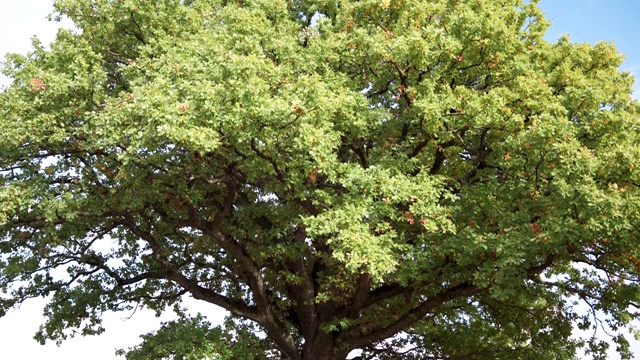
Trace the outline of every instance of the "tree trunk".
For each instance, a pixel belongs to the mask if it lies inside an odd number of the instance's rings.
[[[303,360],[344,360],[348,354],[343,351],[339,351],[331,334],[321,333],[303,346]]]

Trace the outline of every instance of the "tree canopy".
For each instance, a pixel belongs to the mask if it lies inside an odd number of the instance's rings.
[[[612,43],[576,44],[565,37],[552,44],[542,38],[549,23],[533,1],[511,0],[181,0],[57,0],[54,15],[72,18],[75,30],[60,30],[49,50],[36,41],[29,55],[7,55],[3,70],[13,81],[0,95],[0,315],[29,298],[46,297],[45,322],[36,335],[37,341],[61,341],[75,334],[90,335],[102,332],[101,314],[143,307],[160,312],[173,306],[180,318],[143,337],[142,345],[122,352],[129,359],[344,359],[355,354],[367,359],[572,359],[581,346],[597,358],[605,356],[607,339],[571,337],[574,327],[620,329],[636,318],[640,299],[640,146],[640,107],[631,97],[632,75],[617,70],[623,59]],[[230,311],[225,323],[215,327],[202,316],[188,317],[179,303],[187,295]],[[617,351],[625,358],[631,357],[626,339],[616,335]]]

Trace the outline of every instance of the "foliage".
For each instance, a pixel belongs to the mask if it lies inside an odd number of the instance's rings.
[[[120,350],[116,353],[126,356],[128,360],[167,359],[184,360],[201,360],[205,359],[220,360],[253,359],[264,359],[269,358],[269,342],[262,341],[253,334],[254,328],[246,324],[235,324],[231,321],[228,321],[225,328],[217,327],[212,328],[210,323],[205,320],[199,315],[193,318],[186,317],[176,321],[163,323],[159,330],[151,334],[142,335],[143,343],[135,348],[128,351]]]
[[[128,358],[238,358],[343,359],[356,348],[367,358],[570,359],[582,345],[604,358],[605,342],[570,338],[574,325],[597,329],[604,320],[614,331],[633,320],[640,298],[640,257],[639,106],[630,97],[633,77],[617,69],[623,59],[612,44],[574,44],[566,37],[552,44],[542,39],[548,23],[534,1],[508,0],[336,0],[188,0],[57,0],[56,14],[73,19],[76,30],[61,30],[49,50],[36,42],[30,55],[8,55],[3,70],[14,82],[0,93],[0,291],[0,314],[29,298],[50,296],[38,341],[61,341],[79,330],[82,335],[101,333],[101,314],[142,306],[160,312],[188,295],[230,311],[227,324],[214,328],[201,317],[181,319],[143,337],[143,344],[126,352]],[[625,339],[616,337],[622,357],[631,358]]]

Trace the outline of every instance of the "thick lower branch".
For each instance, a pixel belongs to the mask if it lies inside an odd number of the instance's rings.
[[[229,178],[227,182],[228,192],[222,208],[216,215],[213,221],[207,221],[190,212],[189,220],[193,226],[212,238],[230,255],[240,264],[243,274],[252,293],[256,305],[251,317],[239,312],[234,312],[257,322],[262,325],[269,336],[287,356],[295,360],[300,358],[295,341],[282,321],[274,315],[272,305],[268,295],[267,288],[259,268],[242,247],[235,239],[228,237],[222,232],[220,228],[223,221],[231,212],[236,194],[236,188],[229,173],[233,168],[227,169]]]
[[[463,297],[467,297],[478,294],[487,290],[468,283],[464,283],[446,290],[440,294],[423,302],[418,306],[409,311],[407,314],[398,320],[382,328],[373,331],[370,334],[354,338],[344,339],[349,349],[354,349],[363,347],[388,338],[409,327],[416,322],[424,318],[428,313],[432,311],[437,307],[452,300]]]
[[[261,320],[256,308],[245,304],[244,302],[234,300],[219,294],[212,290],[201,287],[195,282],[185,277],[177,266],[161,255],[158,244],[153,236],[147,232],[143,231],[133,224],[129,222],[128,227],[134,234],[147,242],[151,248],[153,259],[163,267],[164,271],[164,278],[173,281],[182,287],[194,296],[194,298],[203,300],[219,306],[238,315],[257,322]]]

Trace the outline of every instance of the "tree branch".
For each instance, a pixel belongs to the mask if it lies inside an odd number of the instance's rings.
[[[409,311],[408,313],[398,320],[382,328],[375,330],[369,334],[360,337],[343,339],[350,349],[360,348],[373,343],[386,339],[407,328],[416,322],[424,318],[426,314],[443,304],[452,300],[463,297],[467,297],[481,293],[487,290],[468,283],[464,283],[448,289],[438,295],[423,302],[418,306]]]

